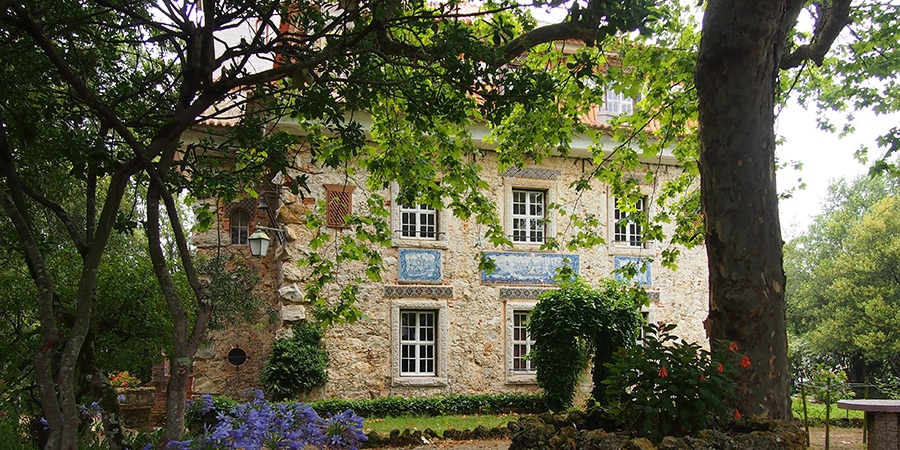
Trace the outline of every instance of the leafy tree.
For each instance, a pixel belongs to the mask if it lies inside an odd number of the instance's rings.
[[[872,1],[854,2],[847,0],[819,1],[791,0],[709,0],[706,7],[695,75],[699,105],[699,127],[701,188],[710,274],[710,313],[707,325],[710,338],[737,342],[754,363],[747,378],[740,382],[739,395],[746,410],[778,418],[790,417],[786,351],[785,286],[775,183],[775,107],[794,89],[802,93],[801,98],[825,107],[843,110],[870,107],[880,113],[896,111],[895,80],[897,4]],[[892,145],[892,130],[880,142]]]
[[[146,254],[146,241],[136,234],[116,234],[111,237],[107,253],[99,265],[97,287],[95,295],[96,313],[86,337],[76,370],[77,403],[87,404],[104,399],[108,400],[103,418],[109,432],[116,435],[117,421],[109,413],[119,412],[114,394],[106,388],[106,376],[109,372],[127,370],[146,380],[150,378],[151,365],[161,359],[163,350],[169,346],[171,322],[160,301],[161,295]],[[36,388],[31,357],[39,344],[38,319],[35,307],[38,293],[18,250],[11,239],[3,239],[0,252],[9,256],[0,268],[0,276],[4,281],[0,287],[0,310],[8,326],[0,327],[0,339],[9,344],[9,351],[0,367],[0,378],[10,383],[10,397],[16,400],[22,413],[34,414],[39,404],[36,398]],[[81,269],[77,251],[57,233],[65,233],[58,224],[46,217],[37,216],[35,226],[45,231],[41,244],[54,280],[63,287],[76,285]],[[71,309],[76,293],[69,289],[59,289],[54,309],[65,326],[71,318]],[[6,221],[0,229],[5,237],[9,238],[15,234]],[[7,217],[0,211],[0,219]]]
[[[600,287],[593,288],[580,278],[562,283],[558,288],[541,295],[539,302],[532,311],[528,327],[535,341],[531,356],[537,368],[537,380],[542,389],[549,407],[558,410],[570,407],[579,375],[591,358],[593,362],[593,385],[592,396],[601,403],[606,397],[606,388],[603,382],[610,372],[605,363],[611,362],[615,351],[624,347],[631,347],[636,341],[641,323],[639,306],[647,297],[641,292],[633,290],[612,280],[604,280]]]
[[[860,278],[860,271],[882,263],[876,259],[883,256],[877,248],[891,244],[888,235],[861,246],[860,233],[868,233],[873,220],[891,220],[887,217],[877,218],[876,214],[891,213],[890,209],[876,211],[875,207],[898,193],[898,180],[863,176],[852,181],[840,180],[831,185],[821,214],[815,217],[808,230],[785,245],[785,269],[788,276],[787,299],[789,333],[796,337],[792,344],[792,352],[830,365],[840,364],[852,368],[852,378],[863,379],[868,368],[877,369],[879,363],[888,359],[863,350],[856,342],[855,333],[860,332],[859,339],[871,332],[864,329],[872,323],[866,316],[877,311],[877,303],[868,303],[867,298],[856,298],[852,289],[857,289],[860,283],[870,283]],[[869,284],[868,288],[881,291],[878,284]]]
[[[807,2],[799,0],[709,0],[700,45],[677,4],[645,0],[573,2],[564,22],[537,27],[524,8],[513,2],[487,3],[482,14],[453,1],[433,7],[420,1],[292,4],[271,0],[242,1],[163,2],[120,1],[4,2],[0,17],[5,93],[0,110],[0,168],[4,184],[0,202],[15,230],[39,295],[41,345],[34,364],[52,448],[72,448],[77,424],[72,371],[88,330],[99,265],[113,229],[128,223],[117,218],[125,188],[134,178],[147,186],[145,231],[154,270],[173,320],[173,366],[165,440],[178,439],[183,427],[183,399],[191,357],[202,339],[214,306],[195,268],[174,194],[231,199],[241,194],[254,196],[262,173],[271,175],[296,162],[298,148],[326,167],[343,168],[373,189],[395,180],[436,207],[446,199],[454,214],[484,223],[489,243],[506,244],[494,207],[485,198],[470,127],[487,123],[504,168],[557,153],[567,155],[573,133],[595,139],[591,161],[595,165],[577,185],[588,190],[592,182],[608,182],[615,196],[637,196],[637,181],[631,174],[671,144],[686,170],[682,178],[659,189],[661,203],[672,202],[701,175],[701,196],[711,273],[710,337],[738,342],[755,363],[740,392],[750,411],[787,418],[788,407],[782,259],[774,179],[774,109],[780,70],[806,67],[806,61],[821,63],[838,34],[850,22],[860,43],[871,37],[875,49],[858,48],[854,55],[872,56],[890,67],[895,5],[851,5],[849,0],[810,3],[816,27],[808,33],[793,30]],[[365,276],[377,280],[380,257],[372,248],[384,240],[383,217],[372,198],[372,215],[356,217],[340,245],[324,245],[305,262],[312,268],[308,299],[352,319],[355,283],[344,286],[338,304],[329,304],[320,293],[341,260],[364,259],[369,269]],[[56,215],[83,261],[71,327],[61,328],[53,309],[55,284],[39,247],[32,206]],[[631,145],[603,148],[600,133],[580,121],[608,86],[631,95],[647,89],[638,112],[613,123],[614,135]],[[664,240],[659,220],[678,223],[674,244],[694,244],[699,235],[696,219],[678,219],[681,210],[700,213],[697,201],[644,220],[648,239]],[[50,174],[85,184],[86,211],[76,215],[42,189]],[[547,249],[599,244],[596,217],[572,211],[579,228],[546,245]],[[190,291],[180,296],[162,250],[161,220],[168,222]],[[207,118],[237,123],[232,131],[209,127],[207,137],[179,147],[183,132],[200,129]],[[271,124],[290,114],[306,133],[290,136]],[[570,38],[589,45],[571,54],[547,44]],[[371,114],[370,146],[358,116]],[[227,30],[248,29],[245,39],[229,39]],[[285,182],[297,194],[303,186],[303,177]],[[864,82],[860,65],[842,67]],[[678,245],[665,251],[663,261],[672,264]],[[198,222],[209,223],[209,211]]]
[[[603,93],[598,84],[569,83],[568,64],[547,72],[548,62],[568,58],[552,48],[515,64],[506,64],[537,45],[568,38],[600,43],[621,31],[644,30],[660,14],[645,0],[608,4],[601,2],[584,11],[574,10],[571,22],[540,28],[516,4],[490,4],[488,20],[468,20],[455,3],[433,7],[417,2],[323,5],[299,4],[286,7],[281,1],[225,2],[206,0],[199,4],[191,2],[5,2],[0,18],[4,54],[3,81],[10,88],[0,107],[0,165],[4,184],[0,198],[37,288],[41,343],[33,361],[42,408],[49,427],[48,448],[73,448],[78,424],[74,390],[75,364],[91,327],[99,266],[114,230],[136,225],[135,219],[119,213],[126,189],[133,180],[145,186],[143,222],[152,266],[173,322],[172,376],[169,382],[167,424],[161,443],[181,437],[184,415],[183,399],[192,356],[202,340],[215,306],[193,260],[175,193],[186,191],[195,198],[220,198],[227,202],[241,195],[255,196],[261,175],[276,173],[294,162],[299,148],[329,167],[345,167],[352,158],[372,173],[370,185],[375,188],[391,179],[410,182],[411,167],[437,166],[445,181],[439,189],[433,176],[406,185],[435,199],[448,198],[456,214],[487,224],[490,242],[506,243],[491,203],[485,200],[476,164],[468,162],[480,152],[472,144],[469,127],[484,119],[499,130],[495,142],[510,149],[502,158],[507,167],[567,149],[573,132],[590,132],[579,119]],[[78,283],[65,287],[54,280],[31,217],[38,212],[55,216],[82,260]],[[378,278],[378,255],[350,238],[333,257],[313,260],[317,275],[307,294],[314,303],[336,260],[369,259],[369,278]],[[40,183],[52,178],[73,180],[84,185],[84,211],[69,209]],[[361,216],[354,223],[356,241],[378,244],[384,225]],[[75,292],[71,324],[63,327],[53,308],[58,291],[71,288]],[[591,77],[604,63],[604,53],[594,50],[572,57],[572,67]],[[181,134],[199,128],[208,118],[235,122],[234,129],[212,129],[180,148]],[[308,133],[299,135],[273,131],[271,124],[290,113]],[[368,146],[354,113],[372,114],[374,147]],[[349,285],[342,294],[337,316],[353,317],[354,287]],[[163,226],[167,222],[180,264],[169,265],[164,251]],[[245,39],[228,40],[227,30],[250,28]],[[186,279],[189,291],[178,290],[173,271]],[[285,182],[296,193],[303,187],[303,177]],[[199,226],[210,223],[211,212],[200,209]],[[540,125],[524,133],[509,133],[523,124]],[[634,152],[620,167],[638,167]],[[586,102],[559,102],[570,94]],[[636,183],[617,183],[620,192]],[[636,78],[625,89],[637,92]],[[601,171],[610,180],[615,169]],[[393,143],[392,152],[377,151]]]

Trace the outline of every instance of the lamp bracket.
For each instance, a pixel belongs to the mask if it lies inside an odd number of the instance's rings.
[[[282,247],[285,245],[285,236],[286,230],[282,228],[276,228],[261,226],[257,226],[254,228],[275,232],[277,236]]]

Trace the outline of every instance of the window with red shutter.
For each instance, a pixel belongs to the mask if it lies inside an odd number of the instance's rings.
[[[341,228],[347,226],[345,217],[352,212],[352,193],[355,188],[354,186],[338,185],[334,185],[326,184],[326,225],[329,227],[337,227]]]

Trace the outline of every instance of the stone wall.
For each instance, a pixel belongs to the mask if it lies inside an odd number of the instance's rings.
[[[325,340],[331,359],[328,384],[308,395],[309,400],[334,397],[360,399],[388,396],[418,396],[537,391],[532,375],[511,372],[510,322],[513,308],[531,308],[542,290],[552,287],[539,274],[532,280],[523,265],[531,264],[546,272],[548,258],[562,261],[562,257],[542,252],[537,245],[517,244],[510,248],[496,249],[483,237],[484,229],[472,221],[461,221],[442,211],[438,218],[442,233],[436,242],[395,239],[393,246],[384,249],[384,282],[362,285],[360,307],[365,317],[352,324],[330,327]],[[249,259],[245,247],[225,246],[246,258],[252,270],[264,278],[257,289],[279,313],[278,323],[236,327],[211,336],[210,344],[201,351],[195,364],[195,392],[231,395],[258,385],[258,373],[272,337],[289,329],[291,323],[306,316],[307,308],[301,301],[305,273],[295,262],[306,250],[313,233],[301,219],[313,201],[325,199],[327,184],[355,184],[353,212],[364,212],[366,196],[364,179],[327,171],[310,179],[311,193],[303,200],[283,191],[277,220],[286,228],[287,244],[261,260]],[[643,248],[616,248],[615,244],[559,254],[577,261],[579,274],[591,283],[610,276],[618,258],[654,257],[647,286],[652,302],[645,312],[649,320],[678,324],[678,334],[688,340],[705,341],[702,323],[707,314],[708,287],[705,248],[682,250],[677,271],[665,270],[658,261],[665,244],[653,243]],[[539,189],[566,211],[589,211],[599,216],[602,223],[610,224],[613,203],[604,185],[579,195],[568,186],[592,166],[586,161],[563,158],[546,158],[541,166],[501,174],[492,153],[488,152],[476,162],[483,167],[484,178],[508,228],[511,224],[511,189]],[[438,330],[437,369],[434,377],[399,377],[398,322],[399,310],[437,310]],[[511,272],[484,278],[478,268],[477,255],[482,251],[498,252]],[[566,216],[551,212],[548,233],[565,237],[573,233]],[[231,346],[242,346],[251,357],[245,365],[233,367],[223,360]],[[655,171],[663,182],[681,173],[677,166],[655,165],[646,168]],[[338,283],[362,274],[363,265],[350,264],[338,270]],[[410,270],[411,265],[440,258],[439,270]],[[655,186],[644,184],[641,188],[652,206]],[[612,243],[611,224],[595,231]],[[269,226],[266,216],[258,213],[252,222]],[[397,230],[397,207],[393,205],[391,230]],[[333,227],[327,231],[338,236],[352,231]],[[209,234],[198,239],[207,245],[216,240]],[[378,192],[390,201],[392,192]]]

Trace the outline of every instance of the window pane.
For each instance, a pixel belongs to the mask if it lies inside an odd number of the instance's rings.
[[[409,206],[400,204],[400,230],[401,236],[405,238],[428,239],[437,239],[437,210],[425,204],[417,204],[413,206]]]
[[[401,345],[404,349],[401,353],[401,376],[433,376],[435,372],[435,355],[436,311],[401,311]]]

